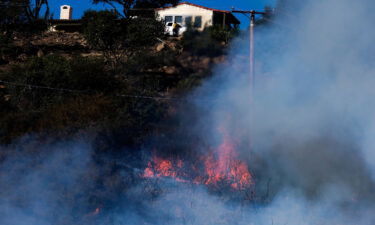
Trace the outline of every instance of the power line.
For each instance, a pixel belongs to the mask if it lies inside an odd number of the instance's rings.
[[[19,86],[26,87],[32,89],[45,89],[49,90],[62,92],[77,93],[83,94],[84,93],[93,93],[93,91],[85,90],[77,90],[61,88],[56,88],[47,86],[33,85],[21,83],[13,82],[11,82],[0,80],[0,83],[7,84],[13,86]],[[114,96],[121,97],[139,99],[144,99],[163,100],[175,101],[180,100],[189,100],[189,98],[166,97],[158,96],[151,96],[137,95],[121,94],[117,94]]]
[[[31,88],[40,89],[44,89],[60,91],[76,93],[84,93],[89,91],[74,90],[62,88],[56,88],[47,86],[43,86],[27,84],[12,82],[11,82],[0,80],[0,83],[6,84],[14,86],[21,86]]]

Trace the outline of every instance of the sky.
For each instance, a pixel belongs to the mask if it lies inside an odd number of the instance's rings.
[[[262,10],[266,6],[271,6],[271,7],[275,5],[276,0],[189,0],[189,2],[212,8],[220,9],[225,10],[229,10],[233,7],[239,10]],[[54,15],[54,18],[59,18],[59,13],[60,9],[59,9],[61,5],[69,5],[73,7],[73,19],[79,19],[83,14],[83,12],[89,9],[97,10],[104,9],[110,9],[111,7],[107,5],[103,4],[98,4],[96,5],[92,4],[92,0],[50,0],[49,2],[51,11]],[[237,15],[237,18],[241,20],[242,26],[246,26],[248,23],[248,18],[242,15]]]

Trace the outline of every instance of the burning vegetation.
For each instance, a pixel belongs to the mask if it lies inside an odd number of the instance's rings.
[[[248,169],[248,165],[239,159],[236,150],[236,144],[228,134],[223,129],[223,139],[221,144],[217,148],[212,150],[200,157],[200,159],[194,162],[186,162],[180,159],[162,158],[154,155],[144,171],[143,177],[147,179],[154,178],[171,178],[178,182],[185,182],[197,184],[202,184],[214,187],[219,187],[220,185],[229,186],[234,190],[244,190],[250,188],[253,183],[252,176]]]

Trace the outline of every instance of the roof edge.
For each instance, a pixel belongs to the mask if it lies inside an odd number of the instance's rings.
[[[158,11],[170,8],[173,8],[177,6],[184,5],[189,5],[197,7],[208,10],[218,12],[227,13],[231,13],[231,11],[225,10],[223,10],[215,9],[203,6],[188,2],[182,2],[180,3],[179,3],[173,6],[169,6],[155,9],[155,11]]]

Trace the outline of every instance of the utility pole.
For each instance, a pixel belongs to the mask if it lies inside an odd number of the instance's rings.
[[[250,45],[249,62],[249,78],[251,97],[251,102],[252,100],[252,93],[254,88],[255,76],[255,68],[254,49],[254,34],[255,20],[255,16],[258,15],[265,15],[268,13],[252,10],[234,10],[233,8],[232,12],[235,13],[240,13],[246,15],[250,15],[249,20],[250,18],[250,22],[249,41]]]
[[[255,69],[254,48],[254,37],[255,17],[257,15],[264,15],[268,13],[264,12],[261,12],[253,10],[248,11],[238,10],[234,10],[233,8],[232,12],[235,13],[240,13],[247,16],[250,15],[249,20],[250,18],[249,39],[250,48],[249,57],[249,87],[250,91],[249,95],[250,111],[250,117],[251,117],[254,104],[253,103],[254,99],[253,101],[255,78]],[[250,143],[249,149],[251,150],[253,149],[253,145],[252,140],[253,138],[251,126],[250,125],[249,136],[249,145]]]

